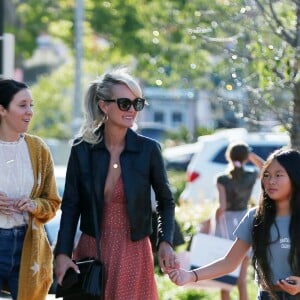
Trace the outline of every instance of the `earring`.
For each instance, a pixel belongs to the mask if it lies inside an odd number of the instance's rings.
[[[103,116],[102,123],[105,123],[108,119],[108,115],[105,113]]]

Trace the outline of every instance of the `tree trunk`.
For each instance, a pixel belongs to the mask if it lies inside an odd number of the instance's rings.
[[[291,146],[296,149],[300,150],[300,81],[299,77],[300,49],[300,1],[296,1],[297,5],[297,10],[296,14],[297,18],[296,39],[295,57],[294,72],[295,76],[293,96],[294,98],[294,102],[293,119],[291,131]]]
[[[298,81],[299,82],[295,82],[294,91],[294,104],[293,119],[291,131],[291,146],[296,149],[300,150],[300,82]]]

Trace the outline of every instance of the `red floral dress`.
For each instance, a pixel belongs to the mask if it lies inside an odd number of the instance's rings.
[[[130,237],[130,227],[126,207],[126,203],[122,178],[120,176],[113,193],[111,201],[105,203],[104,208],[101,232],[101,260],[103,261],[105,269],[105,291],[104,300],[157,300],[158,297],[154,274],[154,264],[150,240],[149,237],[133,242]],[[77,247],[74,252],[74,258],[78,259],[90,256],[96,256],[96,240],[85,234],[82,234]]]

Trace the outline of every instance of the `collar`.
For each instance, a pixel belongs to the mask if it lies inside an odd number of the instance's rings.
[[[141,147],[140,146],[141,135],[140,137],[136,132],[129,128],[126,133],[125,138],[125,144],[124,151],[133,152],[139,152]],[[104,139],[102,139],[99,143],[91,147],[94,149],[107,149],[105,145]]]

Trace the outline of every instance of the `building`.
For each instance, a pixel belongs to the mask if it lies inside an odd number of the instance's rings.
[[[207,97],[203,94],[191,89],[179,89],[173,88],[169,89],[165,89],[158,87],[146,87],[143,89],[145,98],[148,100],[149,104],[140,114],[138,119],[138,123],[152,123],[159,124],[167,130],[175,131],[184,126],[193,136],[198,126],[209,126],[210,118],[210,106]],[[205,125],[201,124],[201,120],[205,120]]]

